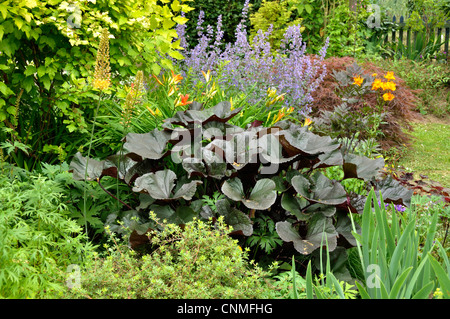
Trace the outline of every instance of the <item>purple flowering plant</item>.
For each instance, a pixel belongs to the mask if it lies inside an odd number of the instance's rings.
[[[199,41],[195,47],[190,48],[185,35],[185,25],[177,25],[177,31],[181,46],[185,48],[183,54],[185,59],[178,62],[183,76],[190,78],[194,85],[203,80],[202,71],[206,73],[210,70],[213,76],[218,79],[218,85],[226,89],[227,94],[245,93],[248,104],[257,105],[265,100],[269,90],[275,90],[280,94],[284,94],[282,106],[287,109],[293,107],[299,115],[307,116],[311,110],[310,106],[313,101],[312,94],[320,85],[326,74],[326,67],[322,62],[326,54],[329,42],[328,37],[323,47],[316,56],[306,55],[306,44],[302,38],[300,24],[288,27],[281,42],[280,48],[273,53],[268,38],[272,31],[270,27],[265,33],[260,29],[250,44],[245,24],[247,18],[249,1],[246,0],[242,14],[241,22],[236,26],[236,41],[232,43],[223,43],[222,16],[218,17],[217,25],[215,30],[210,25],[203,27],[204,12],[200,11],[197,26]]]

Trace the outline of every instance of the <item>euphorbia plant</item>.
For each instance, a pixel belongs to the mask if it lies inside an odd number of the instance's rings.
[[[292,245],[300,254],[309,255],[322,245],[322,235],[326,236],[329,250],[333,252],[338,246],[349,247],[356,245],[348,212],[361,213],[366,197],[347,192],[339,181],[329,179],[322,173],[323,169],[332,166],[343,167],[344,179],[355,178],[364,180],[382,194],[385,201],[409,206],[411,192],[390,178],[381,178],[377,171],[385,166],[382,158],[371,159],[343,152],[338,141],[329,137],[314,134],[308,128],[286,121],[277,121],[273,127],[265,127],[256,122],[245,129],[231,124],[230,120],[240,112],[240,108],[232,109],[231,104],[225,101],[205,110],[200,103],[193,102],[188,110],[178,112],[171,118],[165,120],[161,128],[144,134],[130,133],[124,137],[124,153],[110,156],[103,160],[90,159],[87,167],[85,158],[79,153],[72,159],[71,166],[75,179],[83,179],[86,168],[88,173],[87,180],[99,181],[106,176],[117,178],[129,186],[131,191],[136,193],[136,203],[126,203],[128,209],[121,216],[111,215],[108,222],[114,227],[117,218],[132,230],[131,242],[133,247],[149,241],[147,230],[157,227],[147,218],[151,210],[160,218],[178,224],[184,224],[195,217],[207,219],[224,216],[225,222],[234,227],[233,235],[251,236],[253,232],[252,218],[257,210],[275,221],[276,231],[284,242],[283,246]],[[216,204],[216,211],[204,204],[203,197],[218,193],[225,195]]]

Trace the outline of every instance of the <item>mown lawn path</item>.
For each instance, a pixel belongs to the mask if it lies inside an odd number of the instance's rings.
[[[429,116],[425,116],[422,120],[413,122],[414,131],[411,132],[413,139],[411,148],[406,153],[400,163],[408,171],[414,172],[415,176],[420,174],[425,175],[430,179],[438,182],[445,187],[450,187],[450,116],[444,119],[439,119]]]

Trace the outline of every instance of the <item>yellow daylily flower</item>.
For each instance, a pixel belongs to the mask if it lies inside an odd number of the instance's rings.
[[[210,71],[209,69],[205,75],[205,72],[203,71],[201,71],[207,83],[210,81]]]
[[[390,101],[394,99],[396,97],[390,92],[386,92],[388,93],[383,94],[383,99],[386,101]]]
[[[364,80],[361,76],[356,76],[358,77],[353,77],[354,82],[352,83],[359,86],[361,86],[361,84],[362,84]]]
[[[387,73],[384,77],[388,80],[395,80],[394,73],[395,72],[387,72]]]

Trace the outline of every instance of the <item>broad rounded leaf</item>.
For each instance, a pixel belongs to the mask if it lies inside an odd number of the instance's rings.
[[[135,186],[133,187],[133,191],[138,192],[145,191],[153,198],[159,200],[173,200],[181,198],[188,200],[192,199],[196,191],[197,184],[203,183],[200,181],[194,181],[184,184],[173,194],[173,191],[175,186],[176,174],[170,170],[163,170],[155,173],[148,173],[138,177],[135,181]]]
[[[126,135],[125,140],[123,147],[126,151],[132,153],[136,154],[140,156],[144,159],[151,159],[156,160],[160,159],[165,156],[169,152],[165,149],[170,138],[171,134],[165,131],[159,131],[158,129],[154,129],[154,130],[148,133],[130,133]]]
[[[380,170],[385,165],[383,157],[373,159],[353,154],[346,154],[344,157],[344,165],[343,163],[344,177],[345,179],[350,178],[357,178],[369,181],[379,176]]]
[[[76,180],[85,180],[85,174],[87,181],[91,181],[96,180],[102,176],[104,161],[100,161],[82,156],[80,152],[77,152],[71,162],[69,168],[70,166],[69,172],[73,172],[73,178]],[[86,173],[86,165],[87,167],[87,176]]]
[[[291,181],[292,185],[297,192],[304,197],[311,201],[323,204],[330,205],[338,205],[343,203],[347,201],[347,194],[345,190],[342,185],[335,181],[330,180],[321,173],[318,173],[311,176],[310,180],[301,175],[294,176]]]
[[[286,242],[293,242],[295,249],[302,254],[307,255],[311,253],[322,245],[325,246],[327,242],[329,251],[333,251],[337,245],[337,234],[330,218],[326,218],[321,214],[316,214],[309,219],[308,228],[306,236],[302,238],[299,233],[290,222],[286,221],[276,222],[276,230],[281,239]]]
[[[327,136],[320,136],[313,133],[309,131],[307,127],[302,127],[292,132],[288,131],[281,131],[278,133],[280,137],[280,142],[283,146],[289,157],[300,154],[307,155],[317,155],[330,152],[339,148],[340,144],[336,141]]]
[[[242,201],[244,205],[248,208],[252,209],[263,210],[270,208],[275,201],[277,196],[276,189],[276,183],[269,179],[262,179],[257,182],[251,192],[248,198],[246,198],[241,180],[238,178],[234,178],[224,182],[222,186],[222,192],[229,198],[236,201]]]
[[[251,236],[253,232],[253,228],[251,220],[248,216],[239,210],[231,206],[227,199],[221,199],[216,202],[216,207],[219,214],[220,215],[224,216],[225,223],[233,227],[233,234],[238,234],[240,233],[245,236]]]

